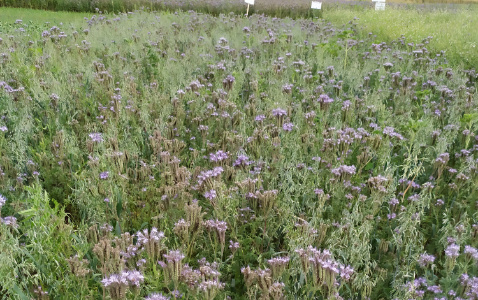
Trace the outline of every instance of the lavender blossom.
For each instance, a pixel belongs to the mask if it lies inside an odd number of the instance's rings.
[[[227,159],[229,155],[229,153],[227,152],[221,151],[223,150],[219,150],[215,153],[211,153],[210,156],[210,161],[213,162],[219,162]]]
[[[475,248],[468,245],[465,245],[464,254],[466,254],[476,262],[478,262],[478,249]]]
[[[168,300],[171,298],[166,296],[165,296],[161,293],[155,293],[151,294],[145,298],[143,299],[146,300]]]
[[[397,138],[398,140],[402,140],[404,139],[403,136],[396,132],[395,133],[395,129],[392,127],[385,127],[383,131],[383,133],[384,135]]]
[[[102,133],[90,133],[89,136],[92,142],[94,142],[98,143],[103,142],[103,138]]]
[[[251,162],[249,160],[248,156],[241,154],[239,154],[235,162],[233,164],[234,167],[243,166],[247,166],[251,164]]]
[[[454,243],[451,243],[445,250],[445,254],[446,256],[451,258],[455,258],[459,256],[460,246],[459,246]]]
[[[292,123],[284,123],[283,126],[283,130],[286,131],[290,131],[288,132],[292,131],[292,130],[294,126],[294,124]]]
[[[260,122],[261,122],[266,119],[265,115],[260,114],[262,115],[258,115],[255,117],[255,121]]]
[[[2,223],[7,226],[9,226],[15,229],[19,227],[17,223],[17,219],[13,216],[6,216],[8,217],[1,218],[1,223]]]
[[[327,94],[321,94],[317,100],[317,101],[320,105],[321,109],[326,110],[327,110],[330,105],[330,104],[334,102],[334,99],[330,98]]]
[[[217,196],[217,194],[215,190],[213,189],[208,191],[207,190],[204,194],[204,197],[209,200],[212,200],[216,198]]]
[[[343,165],[336,168],[335,168],[331,170],[332,174],[336,176],[341,178],[343,177],[347,177],[355,174],[356,172],[356,167],[352,165],[352,166]]]
[[[279,108],[275,108],[277,109],[273,109],[272,112],[273,116],[278,117],[286,116],[287,115],[287,111],[283,109]]]
[[[418,259],[418,263],[421,267],[425,267],[433,263],[435,259],[435,256],[425,253],[419,256],[421,257]]]

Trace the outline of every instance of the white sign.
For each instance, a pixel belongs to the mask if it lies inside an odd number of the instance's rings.
[[[385,10],[385,7],[386,3],[384,2],[376,2],[375,5],[375,10]]]
[[[245,3],[252,5],[254,5],[254,0],[245,0]]]
[[[384,0],[372,0],[372,2],[387,2]]]
[[[312,1],[311,6],[312,9],[321,9],[322,2]]]

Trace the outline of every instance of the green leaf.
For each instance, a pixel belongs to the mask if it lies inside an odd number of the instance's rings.
[[[122,198],[122,196],[120,192],[119,191],[115,194],[117,195],[117,199],[118,199],[116,207],[117,213],[118,218],[120,218],[121,215],[123,211]]]
[[[478,113],[475,113],[471,114],[464,114],[460,121],[464,123],[476,123],[474,122],[478,121]]]
[[[364,169],[367,171],[372,169],[374,168],[374,164],[373,162],[369,162],[365,167]]]
[[[116,222],[115,231],[118,237],[119,236],[121,235],[121,228],[119,222]]]
[[[19,214],[26,218],[31,217],[32,217],[37,214],[37,209],[33,208],[29,208],[31,209],[24,210],[17,213]]]
[[[26,295],[20,287],[19,287],[15,284],[12,289],[19,298],[23,300],[27,300],[32,299]]]

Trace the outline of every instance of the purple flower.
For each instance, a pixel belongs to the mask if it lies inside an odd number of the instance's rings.
[[[349,109],[351,105],[352,104],[350,100],[345,100],[342,104],[342,110],[345,111],[349,110]]]
[[[478,261],[478,250],[475,248],[468,245],[465,245],[464,253],[469,255],[473,260]]]
[[[432,292],[436,294],[441,293],[442,293],[442,291],[440,287],[440,286],[435,285],[433,286],[429,286],[427,289],[427,290]]]
[[[136,264],[139,268],[140,267],[146,263],[146,259],[139,259]]]
[[[144,277],[139,271],[135,270],[131,271],[128,271],[127,274],[127,278],[130,284],[135,286],[138,287],[139,287],[140,283],[141,283],[144,281]]]
[[[171,298],[166,296],[165,296],[161,293],[155,293],[151,294],[143,300],[168,300]]]
[[[224,160],[228,158],[228,152],[225,152],[221,150],[220,150],[215,153],[211,153],[210,156],[210,161],[213,162],[219,162]]]
[[[163,256],[165,257],[168,262],[179,262],[186,257],[185,256],[180,250],[172,250],[167,253],[169,254],[164,254]]]
[[[284,123],[283,126],[283,130],[286,131],[290,131],[288,132],[292,131],[292,130],[294,126],[294,124],[292,123]]]
[[[229,242],[229,247],[233,253],[238,249],[239,249],[240,245],[239,242],[233,242],[231,239]]]
[[[220,221],[216,219],[217,220],[208,220],[204,222],[204,226],[208,229],[210,230],[214,229],[215,230],[219,233],[225,233],[227,229],[227,223],[224,221]]]
[[[217,196],[217,195],[216,191],[212,189],[213,190],[207,191],[204,193],[204,197],[209,200],[212,200],[216,198]]]
[[[104,180],[108,178],[109,178],[109,172],[107,171],[100,173],[100,179],[104,179]]]
[[[8,128],[5,126],[0,126],[0,131],[4,132],[8,131]]]
[[[293,86],[293,84],[286,84],[282,87],[282,91],[285,93],[290,94],[292,90]]]
[[[354,272],[354,269],[350,266],[349,265],[347,266],[340,265],[340,277],[346,281],[350,280],[350,279]]]
[[[451,258],[455,258],[459,256],[460,246],[459,246],[454,243],[452,243],[446,248],[445,253],[446,256]]]
[[[389,62],[384,63],[383,66],[386,67],[384,68],[388,70],[389,68],[393,67],[393,63]]]
[[[240,154],[242,155],[238,155],[238,157],[234,163],[233,164],[234,167],[239,166],[246,166],[250,164],[251,162],[249,160],[248,156],[244,155]]]
[[[450,244],[455,243],[456,242],[456,238],[452,237],[447,237],[447,243]]]
[[[390,204],[388,205],[394,206],[398,204],[399,204],[399,200],[396,198],[392,198],[388,203]]]
[[[422,267],[426,267],[428,265],[433,263],[435,259],[435,257],[426,253],[423,254],[419,256],[421,257],[418,260],[418,264]]]
[[[279,108],[275,108],[277,109],[273,109],[272,112],[273,116],[278,117],[285,116],[287,115],[287,111],[283,109]]]
[[[198,176],[198,184],[200,185],[211,180],[209,179],[212,178],[219,176],[225,170],[221,167],[215,167],[214,169],[200,172],[200,173]]]
[[[113,274],[108,277],[106,277],[101,281],[104,287],[113,287],[133,285],[134,286],[139,287],[140,283],[144,282],[144,277],[139,271],[135,270],[131,271],[122,271],[121,273],[117,274]]]
[[[261,122],[266,118],[265,115],[258,115],[255,117],[255,121],[260,122]]]
[[[138,239],[138,246],[150,244],[149,243],[159,242],[160,241],[165,237],[164,232],[160,231],[155,227],[153,227],[149,233],[147,228],[142,231],[137,231],[136,235]]]
[[[449,153],[444,153],[440,154],[438,158],[435,161],[436,163],[445,165],[449,160]]]
[[[403,136],[398,133],[396,133],[394,128],[392,127],[385,127],[383,131],[383,134],[387,136],[394,137],[400,140],[402,140],[404,139]]]
[[[98,143],[103,142],[103,140],[102,133],[90,133],[89,136],[91,140],[92,141]]]
[[[1,223],[2,223],[13,228],[18,228],[17,219],[15,217],[11,216],[8,216],[4,218],[1,218]]]
[[[198,287],[198,289],[202,291],[207,293],[209,290],[222,289],[224,288],[224,283],[214,280],[207,280],[202,282],[201,282]]]
[[[322,104],[329,104],[335,101],[333,100],[335,99],[330,98],[327,94],[321,94],[317,100],[317,102],[318,102]]]
[[[352,166],[343,165],[339,167],[331,170],[332,173],[337,176],[346,175],[354,175],[356,172],[356,168],[353,164]]]

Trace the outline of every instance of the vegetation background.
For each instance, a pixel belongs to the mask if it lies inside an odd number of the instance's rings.
[[[294,8],[257,3],[246,18],[244,3],[208,1],[133,2],[114,1],[2,1],[2,5],[58,10],[52,11],[14,8],[0,8],[0,297],[7,299],[223,299],[227,297],[234,299],[393,299],[475,299],[478,295],[478,216],[477,212],[478,160],[478,75],[473,68],[478,61],[476,8],[472,5],[389,5],[386,11],[376,13],[368,2],[326,3],[322,12],[310,11],[303,1]]]

